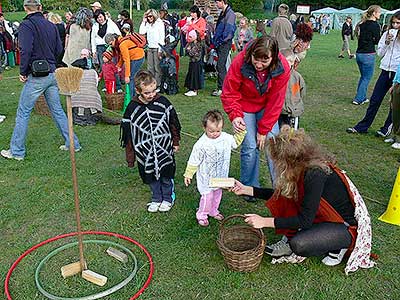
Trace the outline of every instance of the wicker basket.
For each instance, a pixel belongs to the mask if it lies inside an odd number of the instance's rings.
[[[40,115],[51,116],[48,106],[45,99],[44,95],[40,95],[38,99],[35,103],[34,108],[35,112]]]
[[[229,227],[225,227],[227,222],[235,218],[240,218],[245,219],[244,215],[237,214],[228,217],[221,222],[219,237],[217,241],[217,244],[224,258],[225,263],[231,270],[241,272],[251,272],[256,270],[260,264],[264,253],[265,245],[265,237],[263,231],[260,229],[256,229],[248,225],[233,225]]]
[[[124,98],[124,93],[114,93],[110,94],[105,94],[106,104],[107,104],[107,108],[111,110],[120,110],[123,108]]]

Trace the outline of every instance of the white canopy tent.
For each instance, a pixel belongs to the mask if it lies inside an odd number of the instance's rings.
[[[362,17],[363,12],[362,10],[354,7],[350,7],[345,9],[337,11],[334,15],[334,19],[333,24],[334,22],[334,28],[339,30],[343,27],[342,26],[345,21],[347,16],[350,16],[352,19],[353,28],[361,19],[361,15]]]
[[[312,11],[309,13],[315,17],[319,17],[321,15],[328,15],[330,19],[331,25],[331,26],[335,25],[333,23],[335,13],[339,10],[330,7],[326,7],[326,8],[319,9],[314,11]]]

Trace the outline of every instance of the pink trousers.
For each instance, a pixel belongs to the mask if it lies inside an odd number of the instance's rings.
[[[222,195],[222,189],[216,189],[206,194],[202,195],[201,196],[198,210],[197,211],[196,216],[197,220],[201,220],[208,219],[208,216],[212,216],[210,217],[216,216],[220,213],[218,209],[221,201]]]

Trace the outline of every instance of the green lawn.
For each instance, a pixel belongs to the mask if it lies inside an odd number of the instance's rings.
[[[260,269],[252,274],[235,273],[227,269],[216,245],[219,227],[213,219],[209,228],[202,228],[197,225],[195,214],[199,196],[194,183],[188,188],[184,187],[182,175],[193,144],[202,131],[200,124],[201,117],[208,109],[221,108],[220,100],[209,96],[216,83],[210,80],[206,81],[206,88],[198,97],[190,98],[183,96],[183,82],[187,67],[187,58],[181,59],[180,82],[180,94],[169,97],[178,111],[183,130],[180,152],[176,155],[177,165],[176,183],[177,201],[171,212],[151,214],[145,210],[150,197],[149,187],[143,185],[136,169],[131,170],[126,167],[124,152],[119,146],[119,127],[99,124],[93,127],[74,127],[84,149],[76,155],[83,229],[88,230],[112,231],[131,237],[146,246],[153,256],[155,267],[153,280],[140,299],[363,299],[400,299],[399,258],[398,240],[400,227],[380,222],[376,219],[385,211],[397,171],[400,154],[374,135],[386,116],[389,99],[385,99],[375,122],[367,135],[358,136],[346,134],[345,129],[355,124],[364,114],[367,106],[352,106],[351,101],[354,96],[359,74],[355,60],[336,59],[342,43],[338,31],[325,36],[316,35],[305,60],[299,70],[305,78],[308,90],[305,112],[301,119],[301,126],[319,142],[336,155],[340,167],[346,170],[365,198],[371,216],[373,228],[373,252],[380,256],[377,267],[369,270],[361,270],[350,276],[344,276],[344,264],[329,269],[320,262],[321,258],[311,258],[298,265],[272,265],[269,257],[264,257]],[[0,267],[0,281],[4,282],[8,268],[24,251],[39,242],[59,234],[75,231],[73,196],[69,154],[58,150],[63,141],[51,119],[32,113],[27,138],[27,157],[21,162],[0,159],[0,251],[2,255]],[[103,290],[76,277],[63,280],[58,268],[77,259],[77,249],[62,252],[45,266],[40,276],[44,286],[52,293],[70,297],[98,292]],[[44,246],[22,260],[11,278],[10,289],[14,299],[44,299],[34,285],[34,271],[41,260],[53,249],[75,239],[69,239]],[[0,126],[0,149],[7,149],[13,129],[18,99],[22,86],[14,77],[19,70],[6,71],[0,86],[0,113],[8,116]],[[90,269],[109,277],[108,288],[120,281],[130,272],[131,266],[122,267],[103,254],[106,247],[89,244],[85,250]],[[123,241],[118,241],[132,249],[139,260],[139,274],[127,287],[105,299],[127,299],[136,292],[146,279],[149,266],[142,252]],[[236,213],[267,213],[262,201],[252,204],[246,203],[232,194],[224,193],[221,211],[226,216]],[[239,154],[232,155],[231,176],[239,176]],[[264,230],[269,243],[279,239],[271,230]],[[265,185],[269,186],[267,169],[264,163],[261,174]],[[377,67],[370,88],[371,92],[379,71]],[[232,132],[231,125],[227,123],[224,130]]]

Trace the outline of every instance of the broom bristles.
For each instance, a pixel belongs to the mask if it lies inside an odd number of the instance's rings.
[[[75,67],[64,67],[56,69],[55,74],[56,80],[61,94],[68,95],[70,95],[77,92],[78,91],[80,87],[80,83],[83,75],[83,70],[79,68]]]

